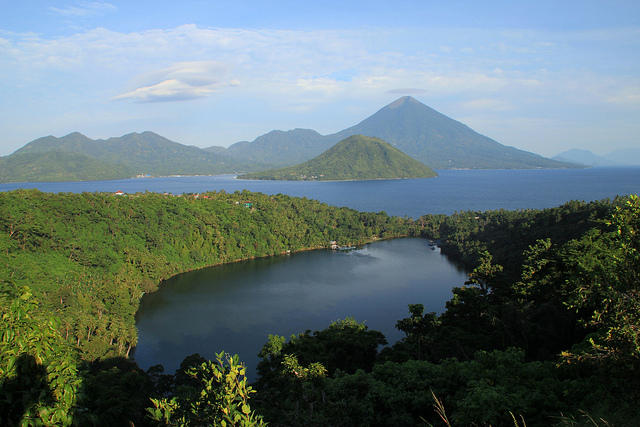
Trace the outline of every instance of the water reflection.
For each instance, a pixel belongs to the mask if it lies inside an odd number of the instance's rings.
[[[185,356],[197,352],[211,359],[218,350],[237,353],[248,366],[251,379],[257,362],[256,356],[270,332],[286,336],[309,329],[323,329],[333,320],[351,316],[384,333],[391,342],[402,336],[394,327],[396,320],[406,316],[408,303],[423,303],[427,311],[441,311],[451,294],[451,288],[462,284],[467,276],[437,251],[431,250],[423,239],[397,239],[372,244],[351,252],[316,251],[231,264],[182,274],[165,282],[159,291],[144,297],[137,318],[139,343],[134,356],[143,369],[161,362],[169,372],[175,370]]]

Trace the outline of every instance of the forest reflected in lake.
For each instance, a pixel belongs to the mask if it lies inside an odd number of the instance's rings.
[[[164,282],[158,292],[145,295],[137,315],[139,339],[135,354],[136,361],[144,369],[161,363],[167,371],[174,371],[187,354],[197,353],[212,359],[215,353],[221,351],[238,354],[247,365],[249,378],[254,379],[258,353],[270,333],[287,336],[306,330],[324,329],[331,321],[351,316],[366,323],[370,329],[381,330],[391,343],[403,336],[395,327],[395,322],[408,314],[407,304],[423,303],[426,311],[442,311],[445,303],[451,296],[451,287],[463,285],[467,275],[424,239],[409,238],[377,242],[348,252],[323,250],[239,262],[181,274]]]

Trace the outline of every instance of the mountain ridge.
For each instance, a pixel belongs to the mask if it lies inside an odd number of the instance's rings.
[[[310,156],[319,154],[329,148],[333,143],[324,140],[326,138],[313,129],[306,129],[296,128],[288,131],[274,130],[258,137],[252,142],[246,141],[242,141],[235,143],[228,147],[226,153],[235,158],[247,161],[264,160],[276,166],[282,166],[301,161],[308,160]]]
[[[5,166],[5,173],[0,176],[1,181],[17,181],[29,175],[31,180],[39,181],[62,174],[64,164],[76,167],[64,176],[72,180],[75,172],[84,179],[102,179],[103,173],[92,176],[82,169],[77,155],[87,156],[99,171],[111,166],[117,178],[129,178],[128,171],[156,176],[179,175],[207,175],[257,171],[303,163],[321,154],[340,141],[355,134],[382,139],[411,157],[433,168],[444,169],[566,168],[580,166],[547,158],[502,144],[439,112],[411,97],[400,97],[355,125],[332,134],[323,135],[312,129],[297,128],[287,131],[274,130],[258,137],[253,141],[241,141],[226,148],[217,146],[202,148],[180,144],[150,131],[129,133],[122,136],[94,140],[78,132],[74,132],[59,138],[51,135],[35,139],[8,156],[0,157],[0,163]],[[39,173],[23,175],[19,170],[9,167],[14,162]],[[42,153],[55,152],[50,169],[42,159]],[[73,153],[77,156],[65,159],[62,153]],[[30,159],[34,164],[26,163]]]
[[[123,165],[108,163],[80,153],[57,151],[48,151],[46,152],[34,152],[18,153],[11,156],[11,162],[4,157],[0,157],[0,182],[25,182],[48,181],[52,182],[69,181],[107,180],[133,176],[136,172]]]
[[[250,143],[242,142],[238,145],[234,144],[229,147],[228,152],[237,159],[246,159],[251,151],[259,151],[264,161],[280,165],[300,163],[320,154],[339,141],[351,135],[358,134],[379,138],[391,144],[410,156],[436,169],[544,168],[558,168],[577,167],[574,165],[546,158],[536,154],[501,144],[494,140],[478,133],[466,125],[445,115],[409,96],[404,96],[397,99],[355,125],[333,134],[321,135],[314,131],[316,135],[306,140],[304,145],[308,149],[296,145],[293,138],[275,140],[273,131],[259,137]],[[265,144],[264,138],[270,134],[269,144]],[[277,152],[269,148],[277,146]]]
[[[32,181],[48,180],[51,174],[60,174],[62,165],[76,165],[65,176],[65,180],[70,179],[77,175],[79,179],[106,179],[104,172],[92,177],[85,172],[79,172],[83,168],[77,160],[78,156],[84,156],[100,169],[110,165],[114,172],[109,179],[129,178],[137,174],[147,174],[155,176],[180,175],[208,175],[250,170],[255,170],[259,167],[267,168],[260,163],[252,165],[232,158],[223,152],[208,152],[200,148],[181,144],[149,131],[139,133],[134,132],[118,137],[94,140],[78,132],[74,132],[59,138],[50,135],[32,141],[8,156],[0,158],[3,165],[22,162],[26,168],[31,168],[23,162],[30,158],[34,163],[33,168],[40,171],[40,176],[30,175]],[[14,175],[1,174],[0,181],[20,181],[24,175],[13,169]],[[58,153],[52,158],[49,169],[40,159],[47,153]],[[63,153],[67,153],[69,159],[64,158]]]

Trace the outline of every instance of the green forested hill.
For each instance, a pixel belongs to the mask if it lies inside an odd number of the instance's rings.
[[[258,137],[252,142],[245,141],[237,142],[225,150],[228,155],[241,160],[257,163],[267,163],[273,165],[270,167],[280,167],[302,162],[311,158],[327,149],[339,140],[326,141],[326,137],[311,129],[298,129],[286,131],[274,130]]]
[[[57,151],[31,152],[15,154],[9,157],[0,157],[0,182],[24,182],[47,181],[72,181],[116,179],[136,175],[134,170],[121,164],[111,164],[82,154]]]
[[[408,233],[403,220],[390,218],[384,214],[367,214],[344,208],[334,208],[318,202],[284,196],[268,196],[256,193],[206,193],[199,197],[160,195],[153,193],[118,196],[110,194],[52,194],[35,191],[0,192],[0,279],[5,287],[28,285],[41,300],[44,309],[55,313],[63,320],[65,337],[76,344],[87,358],[126,354],[136,341],[134,317],[141,294],[154,290],[160,281],[180,272],[226,262],[311,248],[327,247],[332,239],[344,244],[354,244],[376,238]],[[244,207],[248,201],[252,208]]]
[[[632,196],[590,203],[571,202],[553,209],[516,211],[462,212],[450,216],[428,215],[416,221],[354,211],[300,198],[244,192],[175,196],[149,193],[120,196],[109,194],[54,194],[20,190],[0,195],[0,425],[218,425],[262,425],[263,418],[272,425],[481,425],[577,426],[636,425],[640,390],[640,198]],[[409,233],[439,240],[442,250],[469,268],[469,281],[454,288],[443,313],[425,313],[422,300],[409,303],[409,315],[395,324],[406,337],[380,351],[385,336],[350,318],[331,323],[325,330],[302,332],[289,338],[271,334],[259,355],[259,380],[251,388],[237,359],[221,353],[213,362],[196,355],[187,356],[175,375],[164,375],[160,366],[143,372],[125,357],[136,341],[134,315],[143,292],[152,292],[162,279],[186,270],[234,260],[326,246],[334,239],[342,245]]]
[[[433,170],[403,153],[380,139],[357,135],[353,135],[341,141],[322,154],[313,159],[299,165],[281,169],[242,175],[240,178],[255,179],[305,180],[354,180],[432,177],[437,175]]]
[[[640,281],[640,198],[632,196],[598,202],[571,202],[553,209],[516,211],[461,212],[451,216],[431,215],[420,218],[417,224],[424,236],[438,239],[443,251],[464,262],[471,272],[468,281],[454,288],[443,313],[424,313],[423,300],[409,305],[408,317],[397,321],[396,327],[406,335],[402,340],[377,352],[382,337],[351,318],[332,323],[326,330],[304,332],[289,338],[271,335],[260,354],[257,409],[270,422],[285,425],[334,425],[573,426],[637,425],[637,402],[640,397]]]
[[[301,198],[245,192],[175,196],[149,193],[120,196],[102,193],[42,193],[35,189],[0,193],[0,366],[0,425],[98,425],[155,425],[145,417],[145,407],[151,406],[150,397],[166,396],[167,376],[147,375],[126,359],[137,341],[134,316],[143,293],[155,291],[161,280],[184,271],[237,260],[329,246],[333,239],[341,245],[362,243],[372,239],[405,235],[412,221],[374,213],[363,213]],[[233,393],[250,393],[238,380],[243,375],[239,363],[221,357],[220,366],[210,364],[206,369],[225,373],[234,384]],[[250,418],[245,400],[227,405],[227,422],[237,422],[236,416]]]
[[[91,180],[121,178],[129,178],[137,174],[148,174],[156,176],[177,175],[187,175],[231,173],[240,170],[255,170],[263,165],[259,161],[251,162],[237,160],[224,153],[225,150],[207,151],[196,147],[179,144],[152,132],[133,133],[104,140],[93,140],[77,132],[58,138],[50,136],[37,139],[27,144],[11,155],[0,158],[3,166],[0,176],[0,181],[46,181],[58,177],[62,180]],[[51,162],[45,161],[51,156]]]

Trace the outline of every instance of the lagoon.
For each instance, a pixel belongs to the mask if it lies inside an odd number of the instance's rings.
[[[463,285],[467,275],[424,239],[406,238],[373,243],[352,251],[319,250],[229,264],[181,274],[162,283],[159,291],[144,296],[137,314],[138,344],[133,357],[144,370],[155,364],[162,364],[166,371],[173,372],[187,355],[197,353],[213,359],[218,351],[237,353],[246,364],[249,379],[254,380],[258,353],[270,334],[289,336],[303,331],[325,329],[330,322],[350,316],[385,335],[391,344],[403,336],[394,326],[397,320],[408,316],[408,304],[423,303],[426,311],[443,312],[445,302],[450,299],[452,287]]]

